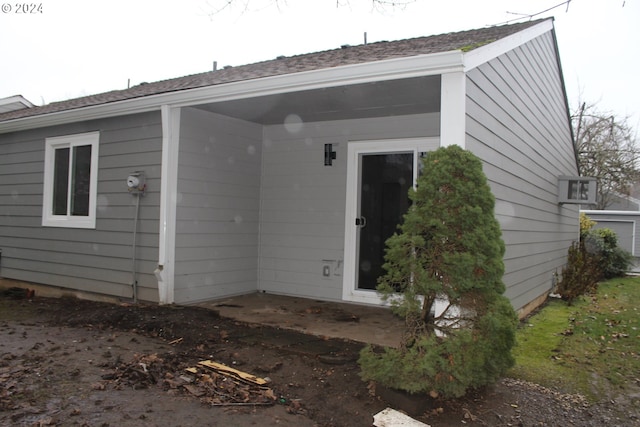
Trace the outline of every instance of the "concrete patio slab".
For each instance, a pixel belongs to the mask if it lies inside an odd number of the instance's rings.
[[[248,323],[261,324],[298,331],[321,337],[342,338],[360,342],[392,347],[398,347],[404,326],[403,321],[392,314],[389,308],[337,302],[331,302],[272,294],[259,292],[235,297],[201,303],[197,305],[218,311],[221,316]]]

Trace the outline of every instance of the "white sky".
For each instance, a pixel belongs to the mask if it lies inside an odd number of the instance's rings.
[[[527,14],[538,13],[565,0],[417,0],[403,8],[374,9],[371,0],[337,0],[304,0],[236,0],[231,7],[212,15],[215,8],[225,4],[227,0],[43,0],[32,4],[41,5],[41,13],[17,13],[17,4],[9,0],[0,0],[0,98],[21,94],[36,105],[127,87],[129,78],[132,85],[207,71],[217,62],[219,68],[228,65],[241,65],[274,58],[337,48],[344,44],[362,44],[366,31],[368,42],[394,40],[483,27],[511,20],[518,16],[507,12]],[[637,130],[640,126],[640,81],[639,77],[640,0],[572,0],[567,10],[566,5],[536,17],[554,16],[564,74],[570,105],[575,108],[579,98],[620,116],[631,116],[629,124]]]

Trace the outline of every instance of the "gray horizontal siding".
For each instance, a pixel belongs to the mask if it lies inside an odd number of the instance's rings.
[[[175,302],[192,302],[252,292],[257,290],[258,251],[259,189],[262,134],[262,126],[190,108],[184,108],[181,114],[181,124],[178,178],[178,201],[176,215]]]
[[[125,181],[129,173],[135,170],[144,170],[147,176],[148,193],[141,200],[136,253],[140,299],[158,301],[157,282],[153,273],[158,257],[159,200],[161,148],[161,126],[159,112],[106,119],[0,135],[0,248],[3,252],[0,273],[3,277],[128,298],[132,296],[132,263],[133,221],[135,214],[135,198],[127,191]],[[45,138],[79,133],[99,130],[98,192],[95,230],[46,227],[41,226]]]
[[[414,137],[437,136],[439,132],[439,114],[309,123],[305,123],[300,132],[291,133],[283,126],[266,126],[262,166],[260,232],[260,264],[259,289],[269,292],[330,300],[341,300],[343,284],[342,271],[344,256],[344,224],[347,168],[346,159],[348,141],[364,140],[397,139]],[[324,166],[324,146],[330,142],[337,153],[333,166]],[[322,266],[330,265],[331,277],[322,276]]]
[[[496,199],[496,215],[501,224],[506,247],[504,280],[507,287],[506,293],[517,310],[551,289],[553,274],[559,273],[566,260],[568,248],[578,237],[578,211],[574,206],[557,204],[557,176],[578,174],[572,143],[560,73],[556,59],[554,42],[550,32],[518,48],[491,61],[468,73],[466,110],[467,116],[467,147],[483,160],[485,171]]]

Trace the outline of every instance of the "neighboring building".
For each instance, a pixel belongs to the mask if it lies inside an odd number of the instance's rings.
[[[636,198],[630,196],[622,195],[617,195],[613,197],[611,202],[606,208],[606,210],[619,211],[640,211],[640,201]]]
[[[582,205],[580,212],[585,213],[588,217],[596,222],[594,228],[598,229],[602,228],[606,228],[610,229],[616,233],[618,240],[618,245],[633,256],[633,263],[630,271],[636,273],[640,272],[640,253],[636,251],[636,247],[640,248],[640,214],[640,200],[632,196],[637,194],[637,185],[635,185],[631,195],[619,194],[616,193],[611,199],[611,203],[604,210],[586,209]]]
[[[3,277],[124,298],[136,298],[162,303],[190,303],[259,291],[327,300],[380,304],[374,285],[381,266],[385,238],[393,232],[407,205],[407,191],[416,178],[420,155],[441,146],[457,144],[480,156],[496,200],[496,212],[507,248],[505,257],[507,294],[515,308],[524,312],[543,300],[551,289],[553,277],[565,263],[568,248],[579,235],[577,206],[558,203],[557,177],[578,175],[567,103],[552,18],[529,22],[407,40],[359,45],[218,70],[0,114],[0,273]],[[128,190],[127,177],[135,173],[135,181]]]
[[[618,246],[630,253],[633,257],[633,264],[631,267],[631,271],[636,273],[640,272],[640,253],[635,249],[640,247],[640,230],[637,228],[640,227],[640,210],[636,209],[626,210],[581,210],[581,212],[586,214],[589,218],[596,222],[595,229],[606,228],[610,229],[616,233],[618,240]],[[634,204],[638,200],[629,198],[629,203]]]

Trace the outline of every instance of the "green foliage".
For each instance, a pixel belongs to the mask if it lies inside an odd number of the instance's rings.
[[[631,254],[619,247],[616,233],[612,230],[607,228],[592,229],[596,223],[581,214],[580,220],[581,234],[580,241],[573,244],[569,250],[567,263],[562,271],[562,279],[558,285],[558,293],[570,304],[578,296],[594,292],[600,280],[624,276],[631,264],[633,258]]]
[[[557,292],[570,306],[574,299],[589,292],[594,291],[597,287],[598,281],[602,279],[602,273],[600,267],[600,259],[595,253],[588,251],[585,247],[585,243],[583,240],[573,243],[569,249],[567,263],[562,270],[562,278],[558,285]]]
[[[445,337],[440,337],[435,334],[424,334],[415,337],[416,341],[412,345],[399,348],[386,348],[381,354],[369,346],[362,350],[359,361],[363,378],[377,381],[388,387],[404,390],[413,393],[427,393],[436,392],[445,397],[461,397],[469,390],[494,382],[515,363],[510,351],[515,343],[515,331],[517,320],[509,301],[504,297],[496,300],[486,315],[479,319],[475,328],[459,328]]]
[[[607,228],[589,230],[581,239],[585,242],[585,246],[590,253],[599,256],[599,266],[605,279],[624,276],[632,261],[632,256],[627,252],[618,246],[618,241],[616,233],[612,230]]]
[[[590,231],[597,223],[597,222],[588,217],[584,212],[579,213],[580,229],[580,235],[581,237]]]
[[[381,355],[370,348],[363,349],[360,360],[363,378],[378,381],[385,385],[411,392],[437,392],[445,396],[461,396],[467,389],[491,383],[514,362],[509,351],[513,345],[517,318],[509,301],[502,295],[505,289],[502,279],[504,246],[499,225],[494,215],[494,201],[479,159],[456,145],[430,152],[423,160],[423,174],[419,177],[416,190],[410,190],[411,206],[398,233],[388,239],[384,266],[386,273],[379,281],[378,291],[390,302],[394,313],[405,318],[406,328],[400,349],[386,349]],[[436,311],[436,301],[441,301],[445,309]]]

